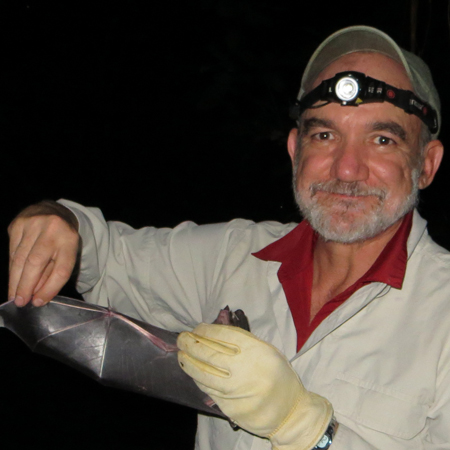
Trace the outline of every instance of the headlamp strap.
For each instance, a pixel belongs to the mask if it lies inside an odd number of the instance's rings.
[[[435,110],[431,106],[424,102],[412,92],[407,90],[398,89],[390,85],[386,85],[384,100],[391,103],[396,106],[401,108],[409,114],[413,114],[420,118],[429,128],[432,133],[436,133],[438,129],[437,115]]]
[[[310,92],[299,101],[297,101],[291,109],[291,117],[297,120],[306,109],[320,107],[331,102],[335,102],[339,103],[343,106],[358,106],[364,103],[382,102],[386,101],[402,109],[409,114],[413,114],[420,118],[429,128],[432,133],[436,133],[438,129],[437,114],[435,110],[429,105],[417,97],[412,91],[399,89],[389,85],[382,81],[369,77],[362,73],[350,71],[338,73],[332,78],[322,81],[322,83]],[[336,92],[336,87],[342,78],[351,78],[356,81],[358,88],[358,94],[351,100],[341,100]],[[318,101],[326,102],[321,104],[315,105]]]

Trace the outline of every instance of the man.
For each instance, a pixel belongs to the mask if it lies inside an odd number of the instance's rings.
[[[196,448],[308,450],[312,448],[363,449],[450,448],[450,408],[449,281],[450,255],[428,237],[424,220],[414,210],[418,190],[430,185],[442,159],[443,145],[436,139],[440,124],[439,101],[427,67],[421,60],[399,49],[387,35],[370,27],[350,27],[330,36],[313,55],[305,72],[297,106],[298,129],[291,130],[287,148],[293,161],[295,194],[300,208],[307,220],[298,225],[237,220],[230,223],[205,226],[184,223],[172,230],[148,228],[136,231],[121,223],[106,223],[98,210],[66,201],[36,205],[25,210],[11,223],[11,262],[10,295],[20,307],[32,300],[37,307],[49,301],[67,280],[75,264],[80,235],[81,263],[77,287],[87,301],[112,306],[117,310],[171,330],[192,330],[179,335],[179,364],[240,428],[234,432],[227,421],[200,415]],[[231,327],[210,324],[223,306],[245,309],[253,335]]]

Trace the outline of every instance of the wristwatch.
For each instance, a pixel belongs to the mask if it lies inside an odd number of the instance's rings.
[[[320,440],[313,449],[313,450],[320,449],[329,449],[333,441],[333,439],[338,427],[338,423],[334,417],[333,416],[328,427],[324,434]]]

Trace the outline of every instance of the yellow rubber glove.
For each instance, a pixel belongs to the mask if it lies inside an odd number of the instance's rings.
[[[326,399],[316,394],[306,391],[298,376],[284,355],[273,346],[259,339],[251,333],[233,326],[201,324],[191,332],[184,332],[179,335],[177,344],[180,349],[178,359],[183,370],[194,379],[199,388],[210,396],[227,416],[242,428],[256,435],[269,438],[274,448],[282,450],[310,450],[316,445],[325,432],[333,414],[332,406]]]

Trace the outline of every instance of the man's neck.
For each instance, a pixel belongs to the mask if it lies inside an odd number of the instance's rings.
[[[402,222],[401,219],[382,233],[368,240],[351,244],[344,244],[324,240],[319,236],[314,250],[313,271],[313,279],[311,301],[311,316],[310,320],[312,320],[323,305],[352,285],[366,273],[374,263],[387,244],[395,234]]]

